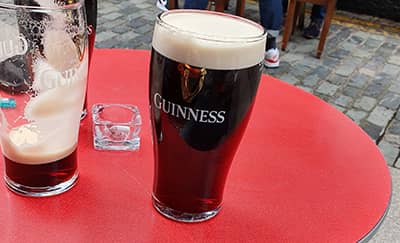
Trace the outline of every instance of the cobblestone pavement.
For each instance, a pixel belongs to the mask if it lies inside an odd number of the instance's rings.
[[[269,74],[294,85],[323,99],[351,118],[374,140],[381,150],[394,176],[394,180],[399,180],[400,162],[400,112],[398,112],[400,105],[400,36],[396,30],[400,30],[400,23],[377,19],[367,16],[360,16],[338,11],[331,27],[322,58],[317,60],[314,55],[319,40],[305,40],[298,31],[290,41],[286,52],[281,52],[281,68],[264,71]],[[101,0],[99,5],[98,32],[96,42],[97,48],[117,48],[150,49],[153,28],[156,14],[160,12],[155,6],[155,0]],[[245,17],[257,21],[259,19],[257,3],[248,1],[246,5]],[[398,243],[400,238],[400,227],[397,223],[397,232],[382,230],[397,237]],[[235,0],[231,2],[228,12],[233,13]],[[397,198],[397,203],[396,208],[400,207]]]

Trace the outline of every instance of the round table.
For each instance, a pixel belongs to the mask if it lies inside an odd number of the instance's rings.
[[[29,198],[18,196],[6,189],[4,185],[0,186],[0,236],[3,242],[213,242],[353,242],[369,238],[382,220],[387,210],[391,195],[391,178],[383,157],[373,141],[352,121],[329,105],[310,94],[267,75],[263,75],[251,119],[232,166],[225,190],[224,203],[220,214],[207,222],[191,224],[179,223],[163,218],[152,206],[151,199],[153,172],[153,160],[148,101],[149,51],[139,50],[97,49],[94,54],[90,75],[88,99],[89,105],[97,102],[136,104],[142,113],[141,150],[134,152],[97,151],[93,149],[90,117],[82,121],[79,145],[79,161],[80,179],[76,186],[64,194],[48,198]]]

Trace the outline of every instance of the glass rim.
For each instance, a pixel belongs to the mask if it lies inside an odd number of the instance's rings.
[[[78,9],[84,6],[84,0],[77,0],[77,2],[69,4],[59,5],[53,7],[41,6],[24,5],[20,4],[5,3],[1,0],[0,1],[0,9],[16,10],[21,9],[25,9],[33,11],[58,11],[74,9]]]
[[[243,17],[226,13],[214,11],[205,10],[187,9],[175,9],[167,11],[158,14],[156,20],[158,25],[176,32],[178,31],[184,34],[190,35],[199,39],[208,41],[226,43],[255,42],[259,41],[266,37],[267,33],[264,27],[257,23],[253,21]],[[198,32],[185,30],[170,24],[163,20],[163,17],[169,14],[173,14],[176,13],[198,13],[214,15],[227,17],[232,19],[236,19],[253,26],[261,30],[261,34],[252,36],[241,37],[237,37],[231,36],[225,38],[221,36],[202,34]]]

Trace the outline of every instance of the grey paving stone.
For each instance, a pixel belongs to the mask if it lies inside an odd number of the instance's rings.
[[[116,19],[108,21],[102,25],[102,27],[113,32],[115,32],[114,29],[114,27],[119,27],[121,26],[128,27],[124,24],[128,21],[124,18],[119,18],[117,19]]]
[[[335,104],[340,106],[343,107],[348,108],[351,103],[354,100],[351,97],[343,95],[340,95],[339,97],[334,100],[334,102]]]
[[[371,77],[362,73],[357,73],[351,77],[349,81],[349,85],[352,86],[360,88],[362,88],[366,86],[371,78]]]
[[[393,55],[389,57],[388,62],[389,63],[395,65],[400,66],[400,56],[398,55]]]
[[[371,50],[367,49],[368,50],[357,48],[353,50],[352,55],[353,56],[361,58],[370,58],[373,54]]]
[[[384,156],[385,160],[389,166],[394,166],[394,162],[395,162],[400,150],[399,151],[399,147],[384,140],[382,140],[378,145],[381,151]]]
[[[341,48],[350,52],[352,52],[357,49],[358,45],[358,44],[353,43],[349,42],[344,42],[341,46]]]
[[[120,26],[116,26],[112,28],[112,32],[116,33],[120,35],[126,34],[133,33],[133,29],[130,27],[126,25],[118,25]]]
[[[341,41],[345,40],[351,35],[352,31],[351,29],[346,26],[342,26],[338,32],[336,33],[336,37]]]
[[[383,34],[375,33],[377,34],[372,33],[369,35],[369,39],[380,41],[382,41],[382,42],[386,39],[385,36],[381,35]]]
[[[289,62],[281,60],[279,68],[271,68],[273,69],[264,68],[264,73],[269,74],[273,76],[280,77],[283,75],[284,75],[288,74],[291,69],[291,66]]]
[[[336,66],[340,65],[341,60],[340,59],[332,58],[328,56],[324,56],[324,58],[322,60],[322,64],[327,67],[332,69],[338,67]]]
[[[400,146],[400,135],[392,134],[391,133],[387,131],[384,135],[384,137],[385,141],[386,141],[393,144],[397,146]]]
[[[363,111],[351,109],[346,112],[346,115],[349,117],[355,122],[359,124],[361,120],[367,117],[368,113],[367,113]]]
[[[392,110],[396,110],[399,108],[400,104],[400,95],[397,94],[392,92],[387,92],[380,102],[380,106],[381,105],[387,108]]]
[[[357,46],[362,43],[365,39],[364,37],[358,36],[354,34],[346,41],[349,43],[353,44]]]
[[[139,18],[131,19],[128,24],[128,25],[133,28],[138,28],[144,25],[148,24],[148,21],[144,19],[142,18],[144,17],[137,17]]]
[[[310,75],[316,75],[320,78],[322,79],[326,79],[328,76],[332,71],[330,68],[320,65],[316,66],[315,66],[313,71],[311,71]]]
[[[353,73],[357,66],[356,64],[344,63],[343,64],[338,67],[337,66],[336,73],[337,75],[344,76],[348,76]]]
[[[124,33],[123,33],[119,35],[118,34],[117,40],[120,41],[124,42],[125,41],[132,41],[132,42],[136,41],[135,38],[136,38],[140,35],[132,31],[128,31]]]
[[[380,76],[376,76],[373,80],[367,87],[364,92],[364,95],[372,97],[377,98],[383,94],[387,88],[391,85],[391,81],[389,80],[387,76],[381,75]]]
[[[383,127],[387,126],[389,121],[392,119],[395,112],[395,111],[387,109],[387,108],[381,106],[377,106],[370,114],[367,119],[367,121],[373,124],[378,126]]]
[[[386,42],[385,42],[377,49],[376,53],[382,55],[388,56],[392,54],[396,48],[396,46],[394,44]]]
[[[110,21],[113,20],[114,20],[121,17],[122,15],[121,13],[117,12],[112,12],[108,14],[102,16],[102,18],[104,18]]]
[[[336,105],[333,105],[334,108],[339,111],[343,113],[346,111],[346,108]]]
[[[318,87],[316,91],[319,93],[326,95],[333,96],[335,94],[339,87],[336,85],[330,83],[326,81],[322,81],[322,82],[319,87]]]
[[[368,33],[363,31],[359,31],[355,30],[355,31],[352,35],[352,37],[354,37],[358,38],[363,41],[367,40],[370,36],[370,34]]]
[[[342,49],[335,49],[337,50],[333,50],[329,52],[328,51],[328,56],[332,58],[341,59],[343,59],[350,55],[350,51]]]
[[[395,120],[394,119],[388,128],[388,132],[391,134],[400,135],[400,120],[396,119]]]
[[[288,53],[286,54],[280,59],[286,61],[290,63],[293,63],[304,59],[304,56],[296,53]]]
[[[375,76],[376,71],[374,70],[373,70],[366,68],[360,68],[359,71],[362,75],[363,74],[373,77],[371,76]]]
[[[314,57],[315,56],[310,56],[306,55],[308,56],[303,56],[302,60],[301,61],[302,64],[310,68],[310,69],[314,69],[318,67],[319,67],[323,66],[321,65],[322,61],[321,60]]]
[[[332,74],[327,77],[327,81],[328,81],[333,84],[337,84],[336,85],[340,86],[346,83],[348,78],[346,77],[341,76],[334,74]]]
[[[299,84],[298,84],[295,86],[303,90],[304,91],[312,94],[313,93],[313,89],[310,88]]]
[[[344,95],[349,96],[353,98],[355,98],[361,94],[362,90],[362,89],[350,86],[345,86],[342,91]]]
[[[375,106],[377,104],[377,100],[374,98],[369,97],[365,96],[363,96],[354,103],[354,107],[364,109],[362,110],[368,111],[372,110]]]
[[[373,71],[377,72],[381,70],[386,62],[385,58],[382,56],[373,56],[363,67]]]
[[[102,31],[104,32],[97,33],[96,36],[96,42],[100,43],[106,40],[113,38],[117,36],[117,34],[110,31]]]
[[[370,37],[367,40],[362,46],[364,49],[375,49],[379,48],[379,46],[383,44],[383,39],[381,40],[374,39]]]
[[[360,127],[374,140],[376,141],[380,136],[384,130],[384,127],[378,126],[367,121],[365,121],[360,123]]]
[[[107,40],[100,42],[96,41],[95,46],[97,48],[109,48],[120,47],[120,44],[122,44],[117,42],[113,39],[107,39]]]
[[[311,71],[310,67],[307,66],[301,63],[296,63],[292,65],[292,70],[290,72],[292,75],[298,78],[302,79],[307,76],[310,72]]]
[[[389,88],[390,91],[395,93],[400,94],[400,81],[399,83],[395,82],[397,83],[391,83],[390,87]]]
[[[392,199],[388,214],[377,232],[374,236],[370,241],[372,243],[400,243],[400,224],[399,220],[400,216],[400,170],[398,169],[389,167],[392,179]]]
[[[298,79],[290,74],[285,74],[281,76],[280,79],[286,82],[291,84],[295,84],[299,83],[299,79]]]
[[[144,34],[152,32],[154,27],[152,25],[148,25],[146,24],[134,29],[135,32],[140,34]]]
[[[104,6],[107,5],[108,5],[108,4],[103,1],[99,1],[98,6],[99,4],[98,9],[98,13],[102,18],[103,16],[103,15],[113,12],[115,12],[119,10],[119,8],[115,6],[110,5],[108,6]]]
[[[383,68],[382,72],[388,75],[393,76],[397,76],[400,72],[400,67],[398,65],[390,64],[385,64],[383,67]]]
[[[312,87],[316,85],[317,85],[320,80],[320,79],[317,75],[313,74],[315,75],[311,75],[305,78],[304,79],[302,82],[305,86]]]

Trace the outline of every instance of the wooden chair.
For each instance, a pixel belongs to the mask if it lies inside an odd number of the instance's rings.
[[[319,59],[322,54],[326,39],[334,12],[337,0],[289,0],[289,3],[285,25],[284,33],[282,43],[282,50],[286,49],[289,38],[292,33],[293,27],[296,24],[301,8],[304,12],[304,5],[306,2],[309,3],[325,6],[326,10],[326,14],[324,20],[321,32],[316,55]]]
[[[215,7],[215,11],[222,12],[224,12],[226,4],[227,5],[229,1],[230,0],[209,0],[209,3],[214,3]],[[245,15],[244,14],[245,2],[245,0],[237,0],[236,5],[236,15],[241,16]],[[175,9],[179,8],[177,0],[172,0],[168,1],[168,9]]]

